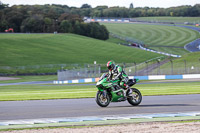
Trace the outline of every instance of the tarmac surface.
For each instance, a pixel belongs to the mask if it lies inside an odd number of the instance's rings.
[[[178,95],[156,96],[144,96],[142,102],[139,106],[132,106],[127,102],[112,103],[106,108],[99,107],[96,103],[94,98],[78,99],[69,99],[47,100],[43,100],[21,101],[0,101],[0,121],[7,120],[31,119],[47,118],[70,117],[96,116],[111,115],[137,114],[154,113],[170,113],[198,111],[200,110],[200,94],[193,94],[191,95]]]

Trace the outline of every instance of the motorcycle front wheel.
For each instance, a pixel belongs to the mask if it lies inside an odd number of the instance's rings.
[[[142,100],[142,96],[140,91],[139,90],[135,88],[131,88],[132,90],[132,94],[129,95],[127,99],[130,104],[134,106],[136,106],[140,104]]]
[[[110,102],[110,99],[107,93],[104,97],[103,94],[103,92],[99,91],[98,91],[96,95],[96,102],[99,106],[103,107],[107,107],[108,106]]]

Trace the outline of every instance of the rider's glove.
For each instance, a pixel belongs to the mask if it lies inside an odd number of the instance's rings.
[[[137,79],[132,80],[134,81],[135,84],[137,81]]]

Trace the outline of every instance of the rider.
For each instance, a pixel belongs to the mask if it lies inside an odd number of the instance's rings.
[[[108,61],[107,66],[108,70],[109,68],[108,76],[108,80],[115,80],[119,79],[120,81],[119,86],[123,88],[127,91],[128,91],[127,95],[132,94],[132,88],[131,90],[127,83],[129,79],[128,77],[123,70],[122,67],[118,66],[120,65],[115,65],[114,61]]]

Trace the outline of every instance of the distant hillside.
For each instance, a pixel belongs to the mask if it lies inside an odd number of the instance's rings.
[[[103,23],[103,25],[105,25],[109,31],[117,35],[124,37],[128,37],[132,39],[134,39],[141,40],[148,48],[168,53],[174,54],[178,54],[183,55],[189,53],[184,48],[185,45],[199,38],[199,33],[196,31],[189,29],[180,27],[176,27],[172,25],[171,26],[165,25],[157,25],[143,24],[139,24],[131,23],[133,24],[127,23],[129,24],[122,23],[124,24],[118,23]]]
[[[70,64],[79,63],[81,64],[88,63],[92,64],[95,60],[98,63],[105,63],[109,60],[114,60],[117,62],[143,62],[149,59],[157,57],[161,55],[137,49],[119,45],[112,43],[94,39],[77,35],[71,34],[1,34],[0,37],[0,66],[21,66],[32,65],[55,64]]]

